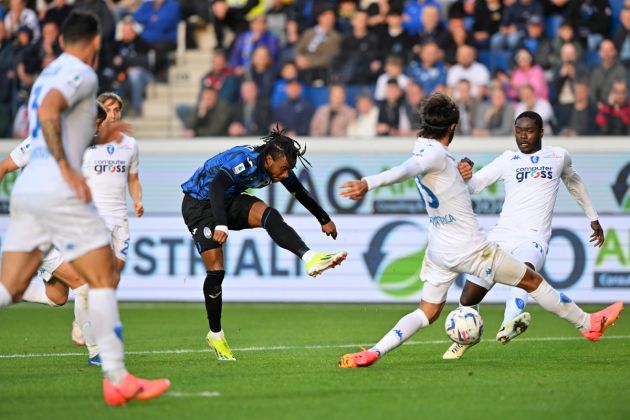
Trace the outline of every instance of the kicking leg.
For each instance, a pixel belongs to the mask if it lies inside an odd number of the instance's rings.
[[[263,227],[275,243],[281,247],[293,253],[306,262],[306,266],[307,274],[314,277],[326,270],[337,266],[346,258],[347,254],[345,251],[331,254],[323,253],[317,253],[309,249],[309,248],[295,230],[287,224],[281,215],[275,208],[269,207],[263,202],[259,201],[252,205],[248,218],[248,222],[251,228]]]

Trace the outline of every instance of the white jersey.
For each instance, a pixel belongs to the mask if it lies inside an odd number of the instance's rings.
[[[414,176],[420,192],[425,202],[429,217],[428,244],[427,253],[433,261],[438,262],[448,268],[455,266],[486,244],[485,235],[473,211],[468,187],[459,173],[456,161],[444,146],[436,140],[421,138],[417,138],[412,157],[402,164],[380,174],[363,178],[367,181],[369,189],[395,183]]]
[[[570,193],[584,210],[591,221],[597,220],[598,216],[592,205],[590,198],[582,180],[572,167],[570,155],[564,148],[546,146],[536,153],[528,154],[511,151],[505,152],[473,175],[467,183],[471,192],[478,192],[498,180],[503,180],[505,187],[505,199],[498,223],[492,230],[492,236],[513,242],[520,240],[532,240],[541,242],[546,249],[551,233],[551,221],[561,178]]]
[[[10,156],[11,158],[18,168],[22,168],[26,166],[30,160],[30,156],[32,148],[32,141],[30,137],[25,138],[18,146],[11,151]]]
[[[61,197],[71,197],[75,194],[62,177],[56,160],[50,153],[40,126],[37,110],[48,93],[54,89],[60,92],[67,101],[68,106],[61,116],[62,143],[70,168],[80,171],[83,152],[93,138],[95,125],[96,109],[95,102],[98,83],[96,74],[91,67],[72,55],[63,54],[44,69],[33,85],[28,103],[30,136],[32,141],[30,161],[16,182],[12,194],[29,194],[52,193]]]
[[[84,153],[82,171],[91,190],[94,202],[102,217],[127,218],[127,207],[126,194],[129,174],[137,174],[139,162],[137,142],[134,138],[124,135],[121,143],[111,142],[106,144],[90,146]]]

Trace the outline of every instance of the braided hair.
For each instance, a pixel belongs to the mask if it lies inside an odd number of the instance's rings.
[[[286,129],[281,129],[277,124],[266,137],[262,137],[263,144],[255,147],[254,150],[259,153],[263,159],[269,154],[275,160],[283,156],[286,157],[288,163],[291,168],[294,168],[298,160],[301,162],[304,167],[308,166],[312,166],[308,160],[303,156],[306,152],[306,146],[302,147],[296,140],[286,135]]]
[[[425,138],[438,139],[444,137],[448,132],[452,124],[458,123],[460,114],[457,106],[450,96],[440,93],[435,93],[430,96],[423,99],[420,111],[422,121],[418,135]]]

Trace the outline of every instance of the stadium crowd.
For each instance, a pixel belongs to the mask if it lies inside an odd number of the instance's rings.
[[[145,87],[150,83],[168,83],[168,70],[176,48],[179,21],[186,21],[186,48],[197,49],[196,30],[212,24],[217,49],[208,53],[211,66],[201,80],[196,103],[178,104],[175,111],[183,123],[183,136],[263,136],[277,120],[292,135],[335,136],[401,136],[414,134],[420,118],[414,111],[422,98],[438,90],[453,96],[460,108],[459,134],[466,136],[510,135],[515,114],[531,109],[543,116],[546,132],[563,135],[630,135],[630,0],[291,0],[47,0],[0,0],[0,137],[26,137],[28,110],[26,104],[32,83],[42,69],[60,53],[58,35],[61,24],[72,8],[93,11],[101,18],[103,45],[99,59],[100,90],[115,91],[129,99],[128,115],[141,115]]]

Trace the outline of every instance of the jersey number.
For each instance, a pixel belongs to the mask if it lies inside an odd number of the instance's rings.
[[[426,186],[422,183],[418,177],[416,177],[416,185],[421,195],[429,207],[434,208],[434,209],[439,207],[439,201],[436,195]],[[427,197],[426,198],[422,192],[423,190]]]
[[[39,102],[39,96],[41,92],[42,88],[42,86],[37,86],[33,92],[33,101],[31,107],[31,112],[37,113],[39,105],[38,100]],[[37,137],[39,132],[40,127],[39,118],[37,117],[35,121],[35,126],[33,127],[31,132],[31,136],[33,139]]]

